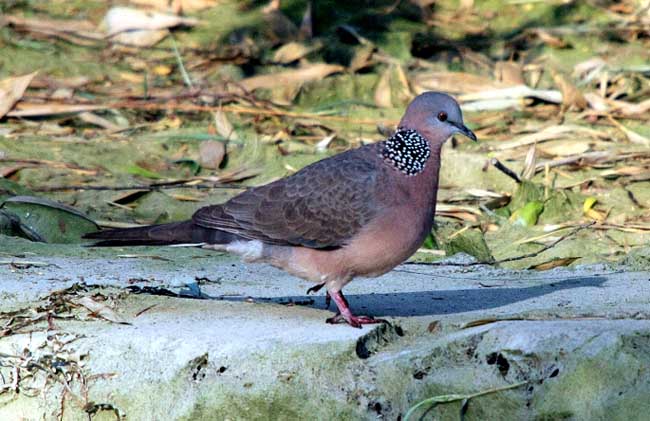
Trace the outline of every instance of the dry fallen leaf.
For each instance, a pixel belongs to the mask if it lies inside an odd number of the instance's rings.
[[[318,152],[323,152],[327,149],[330,144],[336,137],[336,132],[325,137],[315,145]]]
[[[553,125],[529,134],[524,135],[516,139],[509,141],[498,143],[494,148],[498,150],[504,150],[551,140],[568,138],[573,139],[588,138],[599,139],[607,136],[607,133],[581,126],[565,124],[566,125]]]
[[[37,104],[20,102],[16,106],[14,110],[7,113],[7,116],[14,117],[32,117],[53,115],[66,114],[74,114],[80,112],[102,110],[109,107],[99,105],[71,104],[58,104],[54,103],[50,104]]]
[[[115,323],[124,324],[130,324],[123,317],[118,314],[112,309],[105,304],[96,301],[89,297],[83,297],[73,301],[76,304],[84,307],[90,311],[93,314],[104,319]]]
[[[529,267],[528,269],[532,269],[540,271],[544,271],[559,267],[567,266],[576,261],[580,257],[568,257],[564,258],[555,258],[549,261]]]
[[[177,26],[193,26],[197,24],[198,20],[191,18],[181,17],[174,15],[146,11],[125,7],[112,7],[105,16],[103,24],[105,26],[108,39],[124,44],[139,47],[144,47],[153,46],[164,38],[168,33],[168,29]]]
[[[420,73],[412,77],[412,85],[417,94],[430,90],[446,92],[453,94],[461,94],[481,92],[486,90],[506,88],[510,85],[490,79],[486,77],[464,72],[427,72]]]
[[[397,94],[398,100],[405,104],[409,102],[413,97],[408,79],[406,73],[401,65],[396,65],[396,74],[399,88]]]
[[[211,140],[207,140],[200,143],[199,150],[199,163],[204,167],[210,169],[218,169],[224,157],[226,152],[224,144],[222,142]]]
[[[81,112],[77,117],[83,121],[87,123],[95,125],[106,129],[112,131],[118,131],[124,129],[125,127],[120,126],[102,117],[90,112]]]
[[[581,110],[587,108],[588,102],[580,90],[563,75],[555,70],[551,69],[551,73],[554,81],[562,93],[562,104],[565,109]]]
[[[152,68],[152,72],[156,75],[161,76],[166,76],[170,74],[171,74],[172,70],[171,66],[165,65],[157,65]]]
[[[525,80],[523,74],[522,66],[518,63],[510,61],[501,61],[496,63],[495,64],[495,70],[494,70],[496,79],[501,82],[510,85],[526,85]]]
[[[572,140],[569,142],[566,140],[560,140],[558,141],[550,141],[543,145],[538,146],[538,149],[542,154],[552,156],[560,156],[562,157],[576,155],[584,153],[588,151],[592,148],[591,144],[595,142],[587,140],[583,141],[579,140]]]
[[[374,97],[374,101],[376,106],[383,108],[389,108],[393,106],[391,99],[391,88],[390,83],[392,68],[388,67],[382,72],[375,90]]]
[[[314,51],[314,47],[310,47],[304,44],[297,42],[289,42],[281,47],[274,53],[273,60],[274,62],[284,64],[288,64],[298,60],[304,57],[308,54]]]
[[[43,16],[31,18],[24,18],[16,16],[4,16],[0,15],[3,21],[0,21],[0,26],[4,23],[6,23],[23,31],[31,32],[63,39],[72,43],[80,45],[93,46],[97,45],[97,41],[101,41],[104,37],[100,32],[95,31],[95,25],[89,21],[77,19],[61,20],[63,19],[49,19]]]
[[[521,173],[521,179],[526,180],[530,180],[535,175],[536,169],[536,146],[534,143],[529,149],[526,156],[524,163],[524,167]]]
[[[560,38],[551,34],[543,29],[536,29],[534,32],[537,37],[545,44],[553,48],[561,49],[569,46],[569,44]]]
[[[0,81],[0,119],[5,116],[22,97],[25,91],[34,77],[36,76],[37,72],[33,72],[33,73],[21,76],[8,78]]]
[[[243,80],[238,84],[247,91],[252,91],[258,89],[269,89],[284,85],[297,84],[321,79],[327,76],[344,70],[344,66],[321,63],[316,64],[311,64],[297,69],[271,74],[251,77]]]
[[[375,46],[371,44],[366,44],[368,45],[363,45],[355,50],[355,52],[350,62],[349,66],[349,70],[354,73],[360,70],[365,69],[372,66],[375,62],[373,56],[376,50]]]
[[[630,142],[646,146],[650,146],[650,139],[644,136],[639,134],[634,131],[627,128],[619,122],[613,118],[609,116],[609,121],[614,125],[621,131],[622,131]]]
[[[202,10],[216,6],[221,0],[129,0],[133,3],[141,6],[153,8],[157,10],[179,14],[193,12]]]
[[[82,87],[90,83],[91,80],[87,77],[83,76],[74,76],[62,78],[56,78],[45,75],[37,75],[30,85],[32,88],[51,89],[58,89],[63,88],[74,89]]]
[[[232,125],[228,119],[225,113],[220,109],[214,112],[214,120],[215,128],[218,134],[222,137],[229,140],[238,140],[239,138]]]

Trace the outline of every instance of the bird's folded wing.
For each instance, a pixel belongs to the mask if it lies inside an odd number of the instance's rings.
[[[337,248],[346,244],[378,211],[376,192],[382,173],[375,160],[360,159],[356,153],[345,153],[308,166],[290,177],[246,191],[222,205],[215,205],[199,209],[193,216],[193,222],[200,226],[230,232],[251,240],[260,240],[269,244],[301,246],[313,248]]]

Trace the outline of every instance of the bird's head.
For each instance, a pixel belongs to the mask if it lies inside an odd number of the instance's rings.
[[[407,129],[411,129],[415,130],[428,139],[430,143],[441,145],[450,137],[455,134],[459,133],[477,142],[477,136],[468,128],[464,124],[461,110],[457,102],[450,96],[446,94],[437,92],[425,92],[414,99],[409,105],[401,121],[399,126]]]

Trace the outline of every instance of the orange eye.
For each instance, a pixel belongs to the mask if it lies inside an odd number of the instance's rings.
[[[447,120],[448,116],[446,112],[442,111],[440,111],[437,117],[439,121],[443,122]]]

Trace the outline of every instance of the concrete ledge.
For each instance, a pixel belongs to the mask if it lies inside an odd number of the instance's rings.
[[[128,420],[211,419],[396,419],[423,398],[454,393],[472,393],[526,381],[521,387],[470,399],[465,419],[635,419],[648,412],[650,388],[650,273],[622,272],[599,266],[544,272],[520,272],[478,267],[404,265],[379,279],[354,281],[346,290],[352,307],[359,313],[390,318],[392,325],[360,329],[325,324],[324,296],[305,296],[308,284],[267,266],[247,266],[229,259],[196,258],[182,254],[166,261],[152,258],[34,258],[31,264],[4,266],[0,285],[0,363],[0,419],[88,419],[88,413],[100,420],[126,416]],[[456,419],[460,406],[460,401],[434,408],[435,419]],[[133,293],[134,287],[160,293],[183,293],[195,299]],[[94,314],[84,304],[88,298],[99,305]]]

